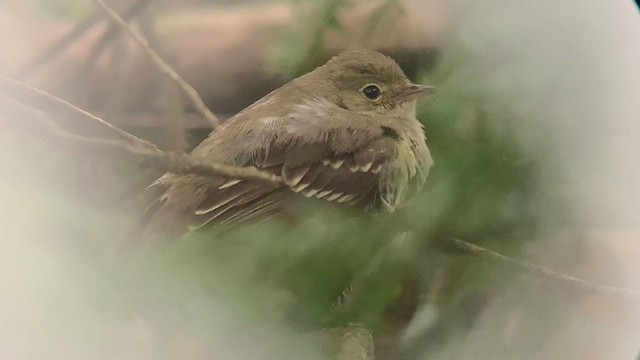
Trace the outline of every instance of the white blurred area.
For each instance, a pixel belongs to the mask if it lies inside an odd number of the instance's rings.
[[[550,226],[529,251],[534,261],[597,282],[640,289],[640,15],[634,2],[625,0],[587,1],[575,0],[559,1],[547,0],[535,1],[485,0],[480,1],[457,1],[453,7],[453,26],[448,33],[448,45],[466,56],[451,82],[460,84],[466,78],[480,80],[503,97],[505,106],[518,114],[521,121],[517,126],[532,153],[540,157],[551,210],[548,214]],[[633,359],[640,353],[640,303],[600,294],[569,295],[557,284],[525,276],[518,283],[497,299],[481,317],[476,327],[453,346],[436,355],[424,355],[424,359]],[[566,213],[563,205],[553,209],[553,202],[570,205],[571,213]]]
[[[540,158],[549,203],[568,204],[573,213],[564,213],[566,206],[559,206],[548,214],[549,225],[529,251],[530,258],[549,267],[596,282],[640,289],[640,14],[631,0],[459,0],[450,2],[448,27],[444,33],[444,60],[449,50],[466,54],[450,81],[441,86],[444,92],[448,86],[471,78],[500,93],[507,107],[520,116],[517,127],[529,150]],[[47,179],[30,179],[29,172],[8,174],[4,171],[22,171],[18,160],[10,168],[0,169],[0,330],[0,359],[138,359],[147,358],[161,336],[141,318],[119,321],[121,294],[109,293],[109,279],[83,272],[92,265],[42,241],[53,239],[74,233],[78,237],[88,236],[90,227],[106,228],[97,209],[83,209],[77,218],[77,209],[67,209],[62,195],[47,193]],[[470,332],[438,353],[425,355],[423,359],[573,359],[578,360],[633,359],[640,351],[640,303],[601,294],[572,295],[562,289],[562,285],[524,276],[493,301]],[[271,347],[285,341],[267,325],[251,330],[226,318],[204,327],[220,337],[220,358],[249,359],[264,355],[277,360],[283,356]],[[187,336],[171,346],[176,358],[198,359],[200,348]],[[48,223],[48,212],[69,213],[69,224],[79,219],[85,223],[71,231],[60,223]],[[33,207],[33,202],[22,193],[44,200],[46,207]],[[243,343],[247,334],[257,341],[254,348]],[[11,154],[1,154],[2,163],[12,163]],[[115,234],[101,233],[98,237],[105,240]],[[209,311],[224,314],[223,308]],[[117,349],[120,345],[135,350]],[[0,18],[12,18],[5,13]]]

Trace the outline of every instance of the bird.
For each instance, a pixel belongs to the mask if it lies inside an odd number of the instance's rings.
[[[416,117],[416,105],[418,98],[435,93],[435,87],[412,83],[397,63],[390,57],[372,50],[345,50],[322,65],[271,92],[235,115],[214,131],[188,155],[196,160],[245,167],[250,166],[281,177],[282,182],[278,184],[219,176],[166,173],[147,187],[152,199],[143,216],[146,237],[176,237],[204,229],[229,229],[262,222],[285,214],[301,202],[308,201],[362,213],[392,213],[405,204],[424,185],[433,162],[427,144],[423,126]]]

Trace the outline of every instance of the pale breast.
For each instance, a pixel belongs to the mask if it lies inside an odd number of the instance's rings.
[[[430,153],[426,144],[426,139],[421,125],[414,117],[400,127],[399,136],[397,140],[396,151],[397,156],[386,164],[383,168],[380,174],[380,193],[381,207],[384,211],[393,212],[399,207],[405,204],[413,195],[421,189],[425,182],[428,175],[429,170],[433,163]]]

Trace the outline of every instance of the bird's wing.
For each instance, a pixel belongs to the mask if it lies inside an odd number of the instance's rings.
[[[228,227],[257,221],[282,213],[295,202],[309,197],[338,205],[366,207],[373,206],[379,199],[379,175],[384,163],[395,157],[395,135],[390,129],[379,126],[369,117],[338,108],[319,108],[310,103],[296,108],[284,116],[269,118],[276,123],[269,124],[271,131],[259,129],[262,119],[249,119],[248,128],[263,130],[261,136],[268,137],[257,142],[264,146],[249,143],[233,157],[247,160],[238,165],[254,166],[262,170],[282,176],[284,184],[272,185],[262,182],[219,177],[208,177],[193,175],[167,175],[153,186],[161,191],[148,211],[150,223],[162,226],[183,224],[177,235],[189,229],[208,227]],[[207,141],[224,145],[226,138],[216,139],[215,135]],[[232,124],[228,126],[242,127],[248,124]],[[243,141],[234,138],[235,146]]]

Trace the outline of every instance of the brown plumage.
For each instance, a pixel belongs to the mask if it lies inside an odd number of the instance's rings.
[[[277,186],[251,181],[194,175],[165,174],[149,188],[158,195],[146,213],[148,235],[178,236],[190,230],[209,226],[223,228],[254,222],[282,213],[296,202],[311,198],[342,206],[371,211],[393,211],[424,183],[432,162],[426,143],[422,127],[415,117],[416,95],[431,88],[412,84],[393,60],[377,52],[360,50],[343,52],[328,63],[272,92],[227,121],[220,130],[213,133],[192,152],[191,156],[203,160],[241,166],[253,166],[282,176],[285,184]]]

